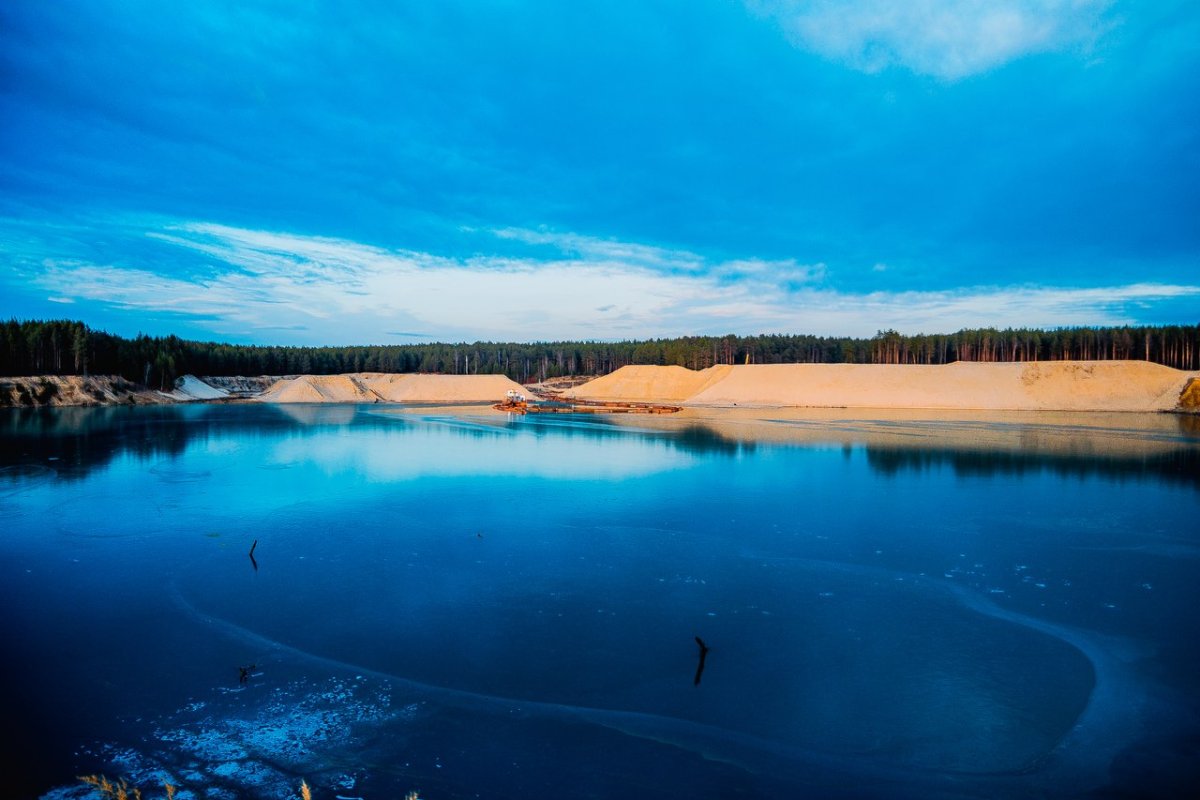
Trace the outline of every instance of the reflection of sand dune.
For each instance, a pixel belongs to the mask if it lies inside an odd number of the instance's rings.
[[[330,425],[337,426],[349,424],[354,418],[357,412],[353,406],[347,405],[337,405],[317,407],[296,403],[280,402],[278,407],[281,413],[291,420],[302,425]]]
[[[573,389],[567,396],[584,399],[682,403],[694,406],[813,407],[1115,411],[1155,411],[1176,409],[1188,380],[1196,374],[1142,361],[1075,361],[1069,362],[981,363],[959,362],[941,366],[912,365],[800,364],[721,366],[695,373],[680,367],[627,367]]]
[[[749,446],[760,444],[829,445],[848,447],[864,446],[875,451],[954,452],[966,458],[971,454],[1014,454],[1035,459],[1074,460],[1086,465],[1113,459],[1127,460],[1132,468],[1146,459],[1155,460],[1181,458],[1194,462],[1200,455],[1200,430],[1196,430],[1191,415],[1025,411],[886,409],[723,409],[687,408],[677,414],[661,417],[643,416],[637,419],[615,416],[608,418],[615,428],[635,427],[669,434],[683,429],[734,445]]]
[[[389,402],[415,404],[450,403],[493,403],[501,401],[509,390],[524,392],[523,387],[502,375],[459,375],[359,373],[333,376],[316,376],[308,375],[279,380],[256,400],[277,403],[358,403]]]

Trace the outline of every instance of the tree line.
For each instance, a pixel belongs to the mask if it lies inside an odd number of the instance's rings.
[[[190,341],[175,336],[127,338],[92,329],[80,321],[13,321],[0,324],[0,376],[116,374],[148,387],[168,390],[181,375],[257,375],[336,374],[352,372],[475,374],[502,374],[524,383],[566,376],[606,374],[627,364],[676,365],[698,370],[719,364],[821,363],[944,364],[959,361],[1006,362],[1027,361],[1142,359],[1181,369],[1200,370],[1200,325],[1081,327],[1050,329],[964,329],[955,333],[903,335],[893,330],[881,331],[871,338],[823,337],[810,335],[700,336],[634,341],[490,342],[334,347],[269,346]]]

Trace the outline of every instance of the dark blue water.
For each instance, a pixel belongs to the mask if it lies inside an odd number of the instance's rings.
[[[183,787],[177,797],[295,798],[301,778],[321,797],[397,798],[417,789],[423,798],[1180,796],[1200,778],[1200,653],[1195,620],[1200,598],[1200,433],[1188,418],[1126,416],[1102,429],[1046,417],[840,421],[798,417],[765,423],[384,413],[372,408],[245,405],[9,412],[0,418],[0,605],[3,612],[3,716],[17,736],[5,797],[87,797],[73,776],[96,772],[126,777],[158,797],[163,779]],[[709,648],[698,683],[699,635]]]

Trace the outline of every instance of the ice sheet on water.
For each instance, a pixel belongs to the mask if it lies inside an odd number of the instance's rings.
[[[167,483],[196,483],[201,482],[211,477],[212,471],[208,469],[201,469],[197,470],[187,469],[170,464],[152,466],[146,471],[154,475],[160,480]]]
[[[0,467],[0,497],[28,491],[36,487],[50,482],[58,476],[58,470],[47,466],[34,464],[22,464]]]
[[[177,800],[214,800],[221,797],[294,799],[301,777],[316,789],[343,790],[356,786],[365,775],[330,769],[328,755],[352,749],[363,727],[409,719],[419,711],[419,704],[393,708],[391,686],[359,676],[352,678],[331,678],[316,683],[301,679],[264,692],[227,693],[215,688],[206,703],[191,702],[153,722],[150,734],[132,748],[116,743],[102,743],[94,750],[110,778],[120,777],[143,790],[144,797],[158,796],[165,780],[178,787]],[[95,792],[82,784],[57,788],[43,795],[41,800],[80,800],[93,797]]]

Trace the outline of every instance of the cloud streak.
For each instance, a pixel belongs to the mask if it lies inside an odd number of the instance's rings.
[[[1107,27],[1103,16],[1110,0],[863,0],[848,3],[841,0],[746,0],[753,12],[775,19],[789,39],[797,46],[871,74],[893,66],[951,81],[977,74],[1030,54],[1090,47]]]
[[[495,233],[498,250],[508,241],[537,246],[534,254],[493,253],[458,259],[419,251],[388,249],[346,240],[201,223],[176,223],[149,227],[117,226],[120,230],[170,249],[176,258],[191,257],[191,270],[166,272],[153,264],[115,264],[80,258],[45,257],[62,246],[33,246],[17,256],[21,275],[59,302],[94,303],[136,314],[163,313],[207,321],[214,333],[234,339],[302,344],[371,344],[395,339],[458,341],[486,340],[623,339],[702,334],[805,333],[864,336],[889,327],[908,333],[953,331],[965,327],[1040,327],[1132,324],[1158,304],[1200,296],[1200,285],[1143,283],[1097,287],[1055,286],[970,286],[934,291],[848,293],[830,284],[825,264],[749,258],[717,262],[688,251],[574,235],[506,228]]]

